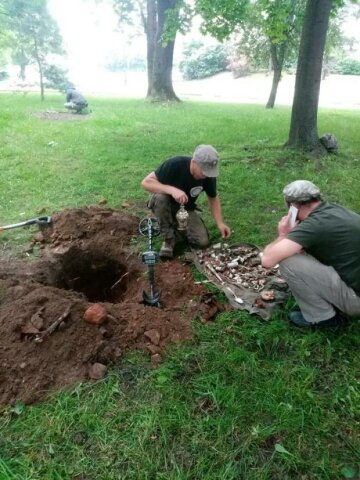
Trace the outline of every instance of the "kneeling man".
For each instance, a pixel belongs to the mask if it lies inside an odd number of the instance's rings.
[[[288,208],[292,206],[298,210],[295,225],[291,225],[291,212],[280,220],[278,227],[278,237],[263,250],[262,265],[269,269],[279,263],[280,272],[288,284],[301,310],[290,313],[289,318],[297,326],[336,326],[340,320],[338,313],[342,312],[349,316],[360,316],[360,215],[342,206],[323,201],[318,187],[311,182],[304,180],[298,180],[286,186],[283,192]]]
[[[148,205],[158,219],[164,240],[160,252],[160,258],[172,258],[175,244],[178,234],[176,215],[180,205],[184,205],[189,215],[188,225],[186,233],[187,239],[191,247],[204,248],[209,245],[209,235],[206,227],[197,210],[196,201],[202,190],[207,194],[210,210],[223,239],[228,238],[231,233],[230,228],[223,222],[220,200],[217,193],[216,178],[219,174],[219,157],[215,148],[210,145],[198,145],[192,156],[177,156],[169,158],[156,169],[144,178],[141,184],[144,189],[153,194]]]

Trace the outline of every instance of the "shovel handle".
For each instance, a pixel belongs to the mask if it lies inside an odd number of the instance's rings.
[[[7,225],[3,226],[0,226],[0,232],[5,230],[26,226],[33,225],[35,224],[44,226],[52,223],[52,219],[49,215],[44,217],[40,217],[25,221],[14,224]]]

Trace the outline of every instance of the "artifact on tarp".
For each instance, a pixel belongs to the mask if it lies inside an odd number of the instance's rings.
[[[206,276],[211,283],[224,292],[230,303],[234,308],[248,311],[252,314],[256,314],[265,320],[269,320],[274,310],[286,302],[290,295],[289,289],[285,281],[280,275],[277,266],[268,270],[261,265],[261,251],[257,246],[247,243],[232,245],[224,243],[217,243],[203,250],[192,250],[192,258],[198,270]]]

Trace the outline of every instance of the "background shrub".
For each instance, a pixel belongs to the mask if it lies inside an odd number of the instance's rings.
[[[192,42],[183,52],[184,59],[180,62],[179,67],[184,79],[188,80],[205,78],[226,70],[228,61],[228,57],[227,52],[224,46],[220,44],[215,46],[204,46],[198,42]]]
[[[335,68],[336,73],[339,73],[345,75],[360,75],[360,61],[354,59],[348,58],[339,62]]]

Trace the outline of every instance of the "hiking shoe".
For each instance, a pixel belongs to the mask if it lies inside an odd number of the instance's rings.
[[[302,311],[294,311],[289,314],[289,318],[292,323],[300,327],[334,327],[338,325],[340,321],[340,319],[336,314],[335,316],[323,321],[317,322],[311,322],[306,320],[303,316],[301,312]]]
[[[167,259],[173,258],[173,249],[174,251],[173,241],[164,241],[161,247],[159,254],[160,258],[169,258]]]

